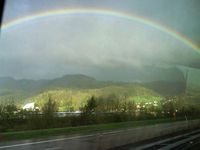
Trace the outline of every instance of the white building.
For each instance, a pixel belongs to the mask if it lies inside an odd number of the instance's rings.
[[[23,110],[35,110],[36,106],[35,108],[35,103],[28,103],[23,106]]]

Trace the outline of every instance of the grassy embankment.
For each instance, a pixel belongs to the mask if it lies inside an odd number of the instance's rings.
[[[10,132],[0,133],[0,141],[16,140],[31,139],[41,138],[45,138],[53,136],[66,135],[64,136],[75,135],[79,135],[99,133],[108,131],[119,130],[124,129],[137,127],[142,126],[158,124],[172,122],[184,120],[184,118],[172,119],[174,118],[169,118],[165,119],[155,119],[151,120],[135,121],[126,122],[114,123],[103,124],[93,125],[82,126],[74,127],[59,128],[49,129],[38,130],[24,131]]]

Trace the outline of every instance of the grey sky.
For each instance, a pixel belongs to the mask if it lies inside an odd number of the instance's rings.
[[[37,20],[19,25],[8,31],[2,31],[0,42],[0,76],[12,76],[18,78],[50,78],[60,76],[64,74],[79,73],[93,75],[106,74],[105,70],[110,70],[127,69],[142,68],[150,66],[165,67],[180,65],[200,67],[200,54],[170,36],[148,26],[137,22],[132,22],[120,18],[114,17],[95,15],[66,15],[68,16],[52,17],[46,18],[42,20]],[[158,23],[171,28],[191,39],[195,44],[200,46],[200,21],[199,0],[142,0],[110,0],[103,0],[99,1],[91,0],[33,0],[8,0],[5,11],[3,22],[11,21],[17,18],[40,12],[62,8],[96,8],[111,9],[120,12],[127,12],[143,16]]]

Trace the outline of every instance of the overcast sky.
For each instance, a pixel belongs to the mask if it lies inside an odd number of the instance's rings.
[[[81,73],[96,76],[106,76],[106,70],[109,70],[109,76],[115,75],[115,70],[133,70],[152,66],[164,68],[174,66],[191,66],[200,67],[200,56],[199,52],[195,51],[176,39],[147,25],[117,17],[113,17],[104,15],[92,14],[84,14],[80,15],[69,15],[53,17],[49,17],[20,24],[9,30],[3,30],[1,34],[0,43],[0,76],[11,76],[17,78],[32,78],[36,79],[43,78],[52,78],[68,74]],[[80,8],[84,9],[91,8],[95,8],[111,10],[142,16],[174,30],[182,34],[189,39],[195,44],[200,46],[200,0],[116,0],[37,0],[7,0],[4,14],[3,23],[5,23],[22,17],[36,14],[40,12],[65,8]]]

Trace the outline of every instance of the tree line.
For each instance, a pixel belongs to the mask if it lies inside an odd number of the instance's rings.
[[[200,113],[200,109],[198,105],[194,105],[189,103],[182,97],[179,96],[175,97],[166,97],[163,101],[141,102],[137,102],[137,103],[133,100],[129,100],[125,97],[119,97],[113,94],[110,95],[97,97],[93,96],[89,98],[84,106],[80,108],[80,115],[68,115],[63,117],[59,117],[54,113],[58,111],[58,103],[50,97],[46,103],[42,106],[41,110],[30,111],[19,109],[14,103],[10,103],[5,105],[0,104],[0,131],[21,130],[29,130],[38,129],[53,128],[71,126],[75,126],[92,124],[96,124],[114,122],[131,121],[136,120],[149,119],[153,119],[171,117],[175,119],[178,117],[198,117]]]

